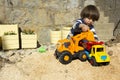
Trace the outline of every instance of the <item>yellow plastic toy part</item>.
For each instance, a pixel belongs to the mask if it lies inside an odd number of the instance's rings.
[[[87,32],[82,32],[82,33],[72,37],[72,39],[75,43],[76,46],[78,46],[80,40],[84,39],[90,41],[95,41],[94,35],[93,32],[92,33],[89,29]]]

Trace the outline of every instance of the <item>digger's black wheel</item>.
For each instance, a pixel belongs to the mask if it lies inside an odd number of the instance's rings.
[[[59,58],[59,61],[63,64],[67,64],[71,62],[72,61],[72,57],[71,53],[66,51],[67,52],[62,52],[62,53]]]
[[[83,51],[79,51],[79,56],[78,56],[81,61],[86,61],[87,60],[87,56],[85,52]]]

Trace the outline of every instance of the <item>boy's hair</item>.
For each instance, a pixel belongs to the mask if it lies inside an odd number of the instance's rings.
[[[83,18],[89,18],[93,20],[94,21],[98,21],[100,15],[98,9],[93,5],[89,5],[87,6],[82,10],[80,15],[82,19]]]

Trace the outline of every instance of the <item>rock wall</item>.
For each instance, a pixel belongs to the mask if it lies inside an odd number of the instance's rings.
[[[120,1],[118,0],[110,0],[112,1],[106,0],[0,0],[0,23],[9,24],[19,24],[19,27],[23,29],[26,28],[31,28],[35,30],[38,35],[38,41],[41,43],[49,43],[50,41],[49,29],[52,29],[58,27],[60,28],[66,26],[64,25],[73,24],[74,21],[80,17],[80,12],[83,7],[88,4],[92,4],[96,5],[96,2],[100,7],[100,8],[106,12],[107,12],[106,14],[108,15],[107,13],[114,13],[112,14],[116,13],[116,18],[119,12],[118,7],[119,9],[118,4]],[[111,14],[110,18],[110,21],[115,21],[113,22],[117,23],[118,19],[116,19],[114,15]],[[102,5],[104,2],[105,6],[104,4],[105,9],[104,9]],[[116,8],[113,12],[113,7],[117,7]],[[105,4],[109,4],[108,6]],[[114,18],[112,17],[111,16],[114,16]],[[108,10],[105,10],[106,8]],[[109,7],[109,11],[108,9]],[[118,2],[115,2],[116,1]],[[115,6],[116,5],[118,6]],[[114,12],[115,11],[117,12]]]
[[[52,0],[0,0],[0,12],[1,10],[0,20],[2,23],[9,24],[19,24],[19,27],[24,28],[34,28],[38,35],[38,39],[42,44],[42,42],[47,43],[45,42],[50,42],[49,37],[50,39],[49,33],[49,29],[57,27],[63,27],[65,25],[71,24],[72,22],[78,18],[79,18],[80,11],[82,6],[83,6],[84,0]],[[47,36],[47,40],[46,38]]]
[[[109,20],[110,22],[114,22],[115,23],[115,27],[116,27],[114,31],[114,36],[120,35],[120,23],[119,25],[120,21],[120,16],[119,18],[120,14],[120,7],[119,3],[120,5],[120,0],[95,0],[97,5],[101,8],[100,9],[104,11],[105,15],[109,16]]]

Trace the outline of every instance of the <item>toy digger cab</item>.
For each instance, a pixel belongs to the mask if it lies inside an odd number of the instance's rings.
[[[77,59],[77,58],[81,60],[82,61],[86,61],[87,60],[87,56],[85,52],[83,47],[81,46],[79,46],[79,41],[84,39],[90,41],[95,41],[93,34],[91,31],[86,31],[88,32],[82,32],[82,33],[77,35],[73,37],[71,37],[70,41],[69,39],[65,39],[61,40],[58,41],[56,47],[57,45],[57,48],[54,55],[55,55],[56,58],[60,60],[59,61],[63,64],[67,64],[70,63],[73,59]]]

